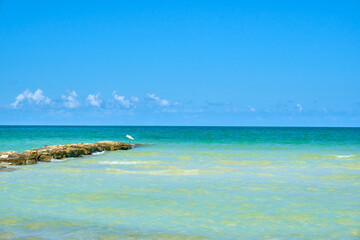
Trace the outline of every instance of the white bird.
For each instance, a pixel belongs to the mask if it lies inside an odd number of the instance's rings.
[[[126,136],[129,140],[129,144],[131,140],[134,140],[134,138],[129,135],[126,135]]]

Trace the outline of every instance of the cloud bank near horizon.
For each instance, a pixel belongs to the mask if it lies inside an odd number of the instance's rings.
[[[21,104],[26,101],[27,102],[30,104],[40,105],[44,105],[52,103],[50,98],[43,95],[43,91],[41,89],[37,89],[34,93],[30,91],[28,89],[21,93],[16,97],[14,102],[9,105],[16,109],[20,103]]]
[[[115,90],[111,93],[112,98],[104,98],[99,91],[97,94],[90,93],[81,98],[75,90],[67,90],[66,93],[52,99],[45,94],[40,88],[32,92],[28,88],[16,96],[13,102],[2,107],[8,109],[21,110],[41,108],[43,110],[52,110],[75,111],[82,108],[82,111],[103,111],[112,112],[116,111],[129,112],[161,112],[174,114],[179,113],[193,114],[195,116],[204,112],[221,113],[245,113],[253,115],[272,114],[293,116],[297,114],[327,115],[345,111],[340,111],[332,110],[325,106],[319,105],[310,106],[290,100],[283,103],[272,104],[267,107],[260,108],[252,104],[246,103],[242,104],[236,104],[229,102],[218,102],[214,103],[207,100],[202,103],[195,104],[192,100],[182,102],[161,97],[154,93],[147,93],[142,96],[120,94]],[[358,107],[351,114],[360,112],[360,106],[355,104]]]

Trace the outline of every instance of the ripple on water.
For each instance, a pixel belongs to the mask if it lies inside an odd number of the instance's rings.
[[[177,234],[156,233],[142,233],[138,231],[139,232],[128,233],[124,233],[120,234],[116,233],[111,233],[101,234],[96,237],[96,239],[103,240],[122,239],[126,240],[135,239],[139,239],[160,240],[203,240],[207,239],[207,238],[200,236],[193,235]]]
[[[0,239],[9,239],[15,236],[14,235],[12,232],[3,232],[5,233],[0,233]]]
[[[25,225],[25,229],[32,230],[36,230],[44,228],[50,227],[63,226],[61,227],[71,226],[71,224],[64,222],[54,222],[48,221],[44,222],[39,221],[35,222],[32,222]]]
[[[289,157],[299,158],[308,159],[335,159],[352,160],[360,160],[360,154],[349,154],[345,155],[335,154],[326,154],[322,155],[318,154],[302,154],[300,155],[289,155]]]
[[[143,164],[147,164],[150,162],[140,161],[102,161],[98,163],[103,164],[118,165],[128,165]]]
[[[106,168],[105,171],[112,173],[119,174],[132,174],[151,175],[193,175],[206,174],[210,174],[219,173],[219,171],[212,170],[198,169],[183,169],[176,167],[170,167],[170,166],[163,170],[142,171],[127,170],[110,168]]]

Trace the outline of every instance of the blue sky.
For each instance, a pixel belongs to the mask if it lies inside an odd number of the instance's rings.
[[[2,0],[0,6],[0,124],[23,124],[168,125],[296,126],[360,126],[360,1],[65,1],[32,1]]]

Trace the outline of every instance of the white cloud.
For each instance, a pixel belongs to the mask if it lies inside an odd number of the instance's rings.
[[[129,99],[131,99],[131,101],[135,102],[139,102],[139,98],[135,96],[133,96]]]
[[[248,107],[249,111],[254,112],[256,111],[253,107],[249,106]]]
[[[99,93],[95,95],[89,94],[87,98],[87,102],[88,100],[90,104],[94,106],[100,107],[100,106],[102,102],[102,100],[100,98],[100,93]]]
[[[80,104],[78,100],[76,92],[73,89],[73,92],[72,90],[68,96],[63,95],[61,98],[64,100],[64,105],[69,108],[75,108],[79,106]]]
[[[296,106],[300,112],[303,110],[302,106],[299,104],[296,105]]]
[[[125,99],[125,96],[121,96],[116,93],[116,91],[114,91],[113,94],[113,98],[117,101],[122,105],[127,108],[130,108],[131,106],[135,107],[135,103],[139,102],[139,98],[135,96],[132,96],[130,99],[130,100]]]
[[[43,91],[40,89],[39,89],[35,91],[33,95],[32,93],[32,99],[38,104],[42,103],[42,102],[46,104],[49,104],[51,102],[50,98],[46,97],[43,95]]]
[[[159,97],[154,94],[149,94],[148,92],[147,96],[152,99],[156,101],[160,106],[169,106],[170,104],[170,102],[168,100],[159,98]]]
[[[15,102],[10,104],[12,106],[15,108],[16,108],[18,104],[24,100],[26,98],[24,94],[20,93],[22,94],[20,94],[16,97]]]
[[[33,102],[38,105],[45,104],[50,104],[51,100],[51,99],[43,95],[43,91],[40,89],[38,89],[33,93],[28,90],[26,90],[22,93],[17,96],[14,103],[10,104],[12,107],[16,108],[18,105],[19,104],[25,100],[26,100],[30,103],[34,103]]]

